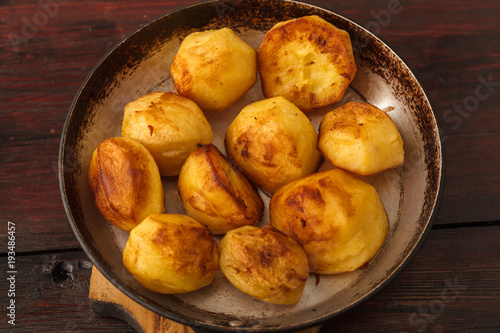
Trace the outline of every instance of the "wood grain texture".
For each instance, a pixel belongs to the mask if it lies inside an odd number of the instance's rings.
[[[31,255],[24,255],[20,254],[16,256],[15,297],[8,298],[9,285],[4,278],[0,283],[0,304],[4,307],[14,298],[16,307],[15,327],[8,324],[3,311],[0,326],[0,332],[72,332],[76,331],[85,332],[135,332],[129,325],[122,321],[115,319],[111,319],[96,315],[92,310],[89,298],[89,288],[92,265],[82,251],[74,252]]]
[[[500,226],[480,227],[433,230],[425,243],[408,267],[390,284],[377,295],[362,305],[324,324],[324,332],[340,331],[353,332],[365,331],[376,332],[494,332],[499,329],[500,323],[498,316],[500,309],[500,289],[497,282],[500,278],[500,243],[494,239],[500,235]],[[386,316],[386,320],[380,320],[381,316]]]
[[[63,1],[49,12],[33,1],[5,1],[0,8],[0,88],[1,111],[0,116],[0,191],[2,198],[0,205],[0,220],[12,220],[20,224],[19,246],[25,251],[79,247],[66,220],[60,197],[56,173],[59,139],[65,118],[73,97],[89,71],[110,48],[141,25],[165,13],[195,1],[151,1],[144,4],[131,1]],[[496,28],[496,18],[500,12],[498,3],[484,1],[446,1],[437,4],[433,1],[401,1],[394,14],[390,13],[387,1],[334,2],[318,0],[310,2],[344,15],[370,29],[391,46],[408,63],[422,83],[433,103],[445,139],[445,150],[448,163],[443,207],[435,224],[500,220],[500,212],[497,204],[500,200],[498,172],[500,165],[500,155],[489,149],[498,143],[500,115],[496,110],[500,100],[500,71],[496,56],[500,53],[500,41]],[[476,108],[473,100],[481,77],[492,82],[490,95],[480,100]],[[455,105],[463,105],[461,114]],[[463,111],[466,105],[473,111]],[[481,88],[484,96],[489,91]],[[463,189],[470,189],[474,196]]]
[[[455,228],[432,231],[427,240],[410,264],[399,276],[375,296],[359,306],[325,323],[320,331],[326,333],[334,331],[349,332],[495,332],[500,329],[500,320],[497,316],[500,310],[500,242],[500,226]],[[18,272],[16,276],[16,332],[133,332],[134,330],[124,322],[92,312],[89,290],[92,267],[82,251],[63,253],[22,255],[18,259]],[[0,304],[6,304],[8,284],[3,279],[0,283]],[[7,329],[6,322],[1,321],[0,330]]]
[[[500,214],[500,192],[499,188],[500,182],[500,155],[495,148],[500,147],[500,130],[481,133],[456,135],[450,136],[446,142],[445,158],[446,162],[446,173],[444,189],[441,205],[435,223],[437,225],[476,222],[498,222]]]
[[[194,329],[163,317],[145,308],[134,301],[120,291],[112,284],[93,266],[90,280],[89,297],[92,303],[92,309],[98,314],[119,319],[127,322],[139,332],[150,333],[207,333],[206,330],[198,328]],[[295,333],[318,333],[321,326],[315,326],[307,329],[294,332]]]
[[[371,30],[401,56],[419,79],[431,100],[443,134],[446,162],[445,189],[434,229],[418,254],[403,273],[377,295],[358,307],[328,322],[321,331],[420,332],[496,332],[500,330],[500,322],[496,317],[500,310],[499,272],[500,204],[500,154],[495,150],[500,144],[500,61],[500,36],[498,32],[499,2],[483,0],[449,0],[437,2],[433,0],[362,0],[354,2],[334,0],[311,0],[309,2],[345,16]],[[1,259],[6,260],[6,221],[16,222],[16,258],[19,268],[16,276],[17,332],[135,332],[126,322],[97,315],[92,310],[88,296],[91,267],[68,224],[60,198],[56,169],[61,131],[70,105],[81,84],[96,63],[117,43],[140,26],[167,12],[196,2],[192,0],[109,1],[101,0],[0,0],[0,211]],[[0,306],[7,304],[7,281],[0,282]],[[9,331],[11,327],[1,320],[0,331]]]
[[[189,327],[167,319],[156,314],[143,307],[131,299],[120,291],[113,285],[93,266],[90,282],[89,294],[94,312],[123,320],[127,322],[137,330],[146,333],[194,333],[194,331]]]

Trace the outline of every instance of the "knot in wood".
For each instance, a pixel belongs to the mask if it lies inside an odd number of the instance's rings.
[[[69,262],[59,262],[53,269],[51,274],[51,278],[54,283],[60,283],[66,281],[71,275],[72,277],[73,269],[73,265]]]

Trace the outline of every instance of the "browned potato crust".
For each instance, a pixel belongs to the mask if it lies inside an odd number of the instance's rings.
[[[91,190],[98,208],[105,218],[118,228],[127,231],[131,230],[150,214],[163,212],[165,208],[163,187],[158,169],[152,156],[142,144],[130,139],[117,137],[104,140],[96,149],[92,155],[88,172],[88,178]]]
[[[134,277],[145,287],[155,292],[166,294],[191,292],[210,284],[219,268],[218,260],[219,256],[218,246],[210,231],[193,219],[185,215],[173,214],[153,214],[146,218],[142,223],[132,230],[123,252],[123,261],[125,266]]]
[[[263,214],[264,204],[256,189],[241,171],[233,167],[222,153],[214,145],[210,144],[201,147],[194,151],[187,159],[181,170],[178,181],[179,192],[186,213],[208,227],[213,233],[219,234],[244,225],[254,225],[259,222]]]
[[[122,126],[122,136],[134,139],[142,143],[152,154],[158,166],[161,175],[168,176],[178,175],[183,164],[191,152],[195,150],[199,144],[206,144],[211,143],[213,136],[211,126],[200,108],[192,101],[186,98],[170,92],[154,92],[146,95],[127,104],[125,108]]]
[[[298,179],[315,171],[321,159],[321,153],[316,149],[317,141],[317,133],[304,113],[292,103],[282,97],[275,97],[253,103],[243,108],[227,129],[226,134],[226,145],[228,154],[254,183],[267,192],[272,194],[281,186],[291,181]]]
[[[203,111],[210,111],[219,112],[231,106],[251,88],[257,82],[257,62],[256,51],[239,37],[229,27],[216,30],[209,30],[193,33],[187,36],[182,42],[171,66],[170,72],[176,89],[179,94],[196,102]]]
[[[390,117],[383,111],[368,103],[351,102],[326,114],[320,125],[318,148],[327,159],[335,166],[363,176],[371,175],[401,165],[404,160],[403,140],[396,126]]]
[[[270,219],[273,226],[280,231],[296,240],[303,247],[309,258],[311,271],[318,273],[329,274],[340,273],[355,270],[373,258],[385,240],[389,228],[388,217],[384,207],[374,187],[360,179],[340,169],[332,169],[314,174],[284,186],[275,193],[270,202]]]
[[[279,23],[268,31],[258,51],[258,69],[261,77],[263,93],[266,97],[283,96],[295,104],[305,112],[340,101],[356,72],[356,67],[349,35],[346,31],[337,28],[328,22],[317,16],[308,16]]]
[[[296,241],[276,231],[250,226],[245,226],[240,228],[229,231],[220,242],[220,266],[223,273],[233,285],[241,291],[258,299],[275,304],[296,304],[300,299],[309,274],[308,260],[306,254]]]

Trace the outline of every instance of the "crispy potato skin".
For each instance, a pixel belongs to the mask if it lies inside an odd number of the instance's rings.
[[[219,112],[228,108],[247,92],[257,81],[257,60],[256,51],[239,37],[230,28],[224,28],[217,30],[209,30],[190,34],[182,42],[170,68],[171,75],[176,89],[179,94],[196,102],[203,111]]]
[[[134,277],[146,288],[162,294],[184,293],[196,290],[210,284],[219,268],[219,253],[217,243],[210,231],[193,219],[185,215],[173,214],[153,214],[148,217],[138,226],[132,230],[123,252],[123,261],[125,266]]]
[[[318,135],[305,114],[292,103],[282,97],[275,97],[253,103],[243,108],[227,129],[226,134],[226,146],[228,154],[254,183],[267,192],[272,194],[282,185],[305,176],[315,171],[321,159],[321,154],[316,148]]]
[[[152,156],[142,144],[130,139],[118,137],[104,140],[96,149],[92,155],[88,172],[88,178],[91,190],[98,208],[105,218],[118,228],[127,231],[131,230],[150,214],[161,213],[165,210],[164,203],[164,192],[158,168]]]
[[[318,148],[327,159],[335,166],[363,176],[375,174],[400,165],[404,162],[404,154],[403,141],[399,132],[393,121],[386,113],[374,106],[367,103],[351,102],[327,113],[320,124]]]
[[[346,31],[339,29],[317,16],[306,16],[299,18],[279,23],[268,31],[258,51],[258,69],[261,77],[263,94],[267,97],[283,96],[295,104],[302,110],[306,112],[340,101],[350,83],[354,78],[357,69],[354,58],[349,35]]]
[[[389,226],[387,214],[383,205],[374,187],[360,179],[340,169],[331,169],[322,172],[316,173],[287,185],[278,190],[270,201],[270,219],[273,227],[296,240],[303,247],[309,258],[311,271],[318,273],[329,274],[340,273],[355,270],[373,258],[385,240]]]
[[[183,203],[184,208],[187,214],[208,227],[213,233],[218,234],[246,225],[255,225],[261,220],[264,208],[264,204],[255,187],[246,177],[243,173],[231,165],[225,156],[214,145],[210,144],[201,147],[194,151],[187,159],[181,170],[178,181],[179,194]]]
[[[308,260],[306,254],[296,241],[276,231],[270,229],[251,226],[245,226],[228,232],[220,242],[220,266],[223,273],[233,285],[241,291],[263,301],[278,304],[294,304],[299,301],[309,274]]]
[[[152,153],[162,176],[173,176],[178,175],[183,164],[191,152],[195,150],[199,144],[207,144],[212,142],[213,134],[210,124],[199,107],[191,100],[170,92],[153,92],[127,104],[124,111],[122,126],[122,136],[139,141]]]

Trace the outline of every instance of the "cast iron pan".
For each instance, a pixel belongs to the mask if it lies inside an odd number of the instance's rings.
[[[165,317],[196,328],[246,332],[284,331],[302,329],[320,324],[326,320],[363,302],[391,281],[411,259],[430,229],[440,196],[443,174],[443,156],[437,123],[429,101],[418,81],[400,58],[385,44],[372,34],[355,23],[339,15],[311,5],[292,1],[262,0],[238,1],[230,0],[205,2],[182,8],[157,19],[140,28],[116,46],[98,63],[85,80],[73,101],[64,127],[60,149],[59,174],[61,192],[68,219],[83,249],[102,274],[120,290],[143,306]],[[283,306],[264,303],[242,293],[228,283],[220,271],[211,285],[195,292],[179,295],[160,295],[143,288],[128,272],[123,265],[121,253],[128,234],[115,228],[105,220],[96,207],[86,178],[91,154],[100,142],[109,137],[119,136],[124,105],[150,91],[174,91],[168,69],[182,39],[194,31],[230,27],[254,48],[258,49],[266,31],[278,22],[306,15],[318,15],[336,26],[349,32],[353,44],[358,70],[355,78],[341,103],[307,114],[316,128],[325,112],[353,100],[370,102],[387,112],[398,126],[404,141],[405,161],[403,166],[365,179],[376,187],[389,215],[390,229],[387,239],[375,258],[365,267],[350,273],[317,277],[311,274],[299,303],[292,306]],[[225,112],[207,115],[214,131],[214,144],[224,151],[223,139],[227,125],[245,105],[264,98],[258,82],[239,102]],[[167,213],[183,213],[178,196],[175,178],[164,178]],[[267,208],[263,223],[269,221]],[[262,194],[267,205],[269,198]]]

